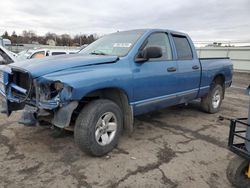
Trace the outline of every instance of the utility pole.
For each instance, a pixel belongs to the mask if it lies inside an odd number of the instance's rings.
[[[82,42],[81,33],[80,31],[80,46],[82,46]]]
[[[55,41],[55,45],[56,47],[57,43],[56,35],[54,37]]]

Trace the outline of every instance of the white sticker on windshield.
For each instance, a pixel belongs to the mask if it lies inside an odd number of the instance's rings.
[[[115,43],[114,42],[113,47],[116,47],[127,48],[131,47],[132,43]]]

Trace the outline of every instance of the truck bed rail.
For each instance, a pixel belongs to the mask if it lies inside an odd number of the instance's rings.
[[[218,59],[231,59],[228,57],[214,57],[208,58],[210,57],[206,58],[199,58],[199,60],[205,60]]]

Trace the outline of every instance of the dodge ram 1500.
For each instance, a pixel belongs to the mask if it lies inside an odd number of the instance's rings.
[[[117,144],[120,135],[123,129],[131,132],[133,128],[133,117],[140,114],[174,105],[190,102],[195,99],[201,99],[201,108],[208,113],[215,113],[219,111],[224,95],[225,89],[231,85],[233,68],[231,61],[226,58],[218,58],[198,59],[193,43],[188,35],[183,33],[169,30],[153,29],[141,29],[114,33],[100,38],[85,48],[78,54],[49,57],[5,65],[0,68],[0,92],[2,96],[2,111],[9,115],[13,111],[24,109],[23,124],[33,122],[38,124],[45,121],[59,128],[74,130],[75,141],[83,151],[96,156],[101,156],[112,150]]]

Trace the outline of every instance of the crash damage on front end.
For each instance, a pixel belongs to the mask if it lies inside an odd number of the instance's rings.
[[[65,128],[69,126],[71,120],[72,112],[76,109],[78,105],[78,101],[73,101],[71,100],[73,88],[59,80],[51,80],[47,79],[42,76],[37,78],[33,78],[30,72],[22,69],[6,66],[2,66],[4,67],[0,67],[0,92],[2,100],[1,104],[1,112],[5,113],[9,116],[12,111],[23,110],[23,113],[19,123],[27,125],[35,125],[42,121],[48,122],[60,128]]]

